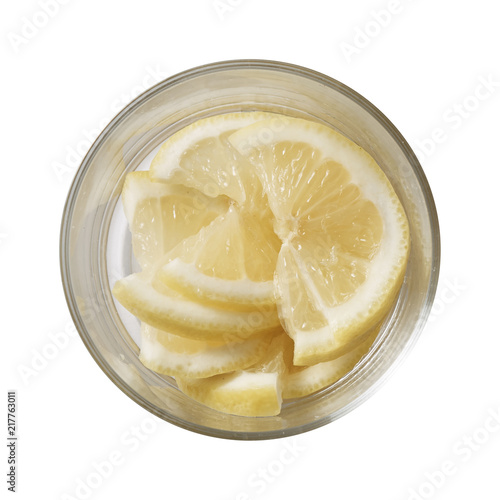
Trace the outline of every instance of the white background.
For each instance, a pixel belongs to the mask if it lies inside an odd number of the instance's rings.
[[[1,2],[1,97],[2,157],[0,188],[0,240],[2,335],[2,412],[6,412],[6,390],[18,390],[18,499],[118,498],[205,499],[215,500],[327,498],[387,500],[500,498],[500,424],[494,424],[491,415],[500,413],[498,253],[500,100],[499,13],[493,0],[457,1],[404,0],[318,1],[221,0],[215,7],[213,0],[71,1],[51,0],[51,17],[40,14],[42,1]],[[72,329],[60,281],[58,246],[61,213],[74,171],[71,165],[61,173],[70,150],[84,152],[90,137],[135,95],[161,79],[199,64],[235,58],[266,58],[301,64],[336,78],[361,93],[383,111],[417,150],[435,196],[442,230],[442,263],[440,284],[433,316],[418,344],[387,384],[369,401],[339,421],[296,438],[261,442],[235,442],[200,436],[155,419],[119,391],[100,370]],[[121,457],[113,469],[98,476],[94,464],[111,458]],[[2,445],[2,491],[6,491],[7,448]],[[92,483],[90,491],[80,486],[82,481]],[[144,428],[135,438],[135,425]],[[289,445],[296,454],[282,452]]]

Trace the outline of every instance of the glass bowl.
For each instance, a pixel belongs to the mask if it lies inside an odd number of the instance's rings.
[[[278,62],[259,60],[237,60],[211,64],[189,70],[165,80],[139,96],[117,115],[98,137],[81,164],[70,189],[62,220],[61,239],[61,260],[62,280],[70,312],[81,337],[91,354],[107,376],[129,397],[156,416],[181,427],[207,435],[236,439],[266,439],[288,436],[308,431],[338,419],[372,395],[416,341],[428,317],[437,285],[440,250],[439,228],[435,207],[428,183],[415,155],[401,134],[383,114],[364,98],[338,81],[306,68]],[[221,414],[190,399],[178,390],[173,379],[161,376],[144,367],[139,360],[139,322],[114,301],[111,290],[116,280],[137,270],[131,248],[131,239],[121,205],[120,194],[125,176],[130,171],[146,168],[155,151],[170,135],[198,119],[217,114],[248,110],[272,111],[322,122],[339,131],[370,153],[390,179],[408,215],[412,244],[405,280],[397,300],[370,351],[350,373],[333,385],[307,397],[284,402],[281,415],[273,417],[244,417]]]

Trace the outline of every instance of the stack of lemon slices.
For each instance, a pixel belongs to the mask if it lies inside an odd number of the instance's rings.
[[[337,132],[319,123],[272,113],[245,112],[212,116],[196,122],[170,137],[161,147],[147,172],[128,173],[122,192],[123,205],[132,235],[133,251],[142,271],[119,280],[112,291],[117,300],[141,321],[141,362],[158,373],[174,377],[180,390],[197,401],[222,412],[246,416],[272,416],[280,413],[283,399],[303,397],[340,380],[367,353],[377,334],[377,327],[392,306],[402,284],[410,247],[408,223],[400,202],[384,173],[365,151]]]

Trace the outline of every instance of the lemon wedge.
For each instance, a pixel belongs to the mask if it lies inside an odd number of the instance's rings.
[[[218,309],[202,303],[191,300],[164,286],[160,292],[153,287],[150,276],[146,273],[136,273],[117,281],[113,289],[113,295],[125,308],[143,322],[161,330],[190,339],[208,341],[225,342],[242,340],[257,334],[272,332],[281,326],[276,310],[251,311],[247,312]]]
[[[254,167],[261,181],[275,219],[274,228],[283,243],[277,262],[276,287],[279,313],[286,330],[295,342],[294,365],[309,365],[333,359],[344,353],[358,337],[379,321],[391,307],[403,280],[409,251],[409,230],[405,212],[390,182],[371,156],[344,136],[321,124],[296,118],[288,118],[286,123],[261,140],[263,129],[272,130],[271,121],[261,121],[243,128],[229,136],[228,140]]]
[[[282,401],[282,389],[285,366],[283,358],[283,339],[278,335],[272,342],[265,356],[252,367],[245,370],[240,370],[230,373],[202,379],[191,379],[177,378],[177,383],[182,392],[199,402],[213,409],[226,413],[242,416],[270,416],[280,414]]]
[[[158,373],[175,377],[194,378],[204,378],[246,368],[256,363],[263,356],[273,337],[266,334],[253,336],[246,340],[239,342],[211,342],[188,339],[164,331],[163,332],[142,322],[141,327],[141,341],[140,360],[147,367]]]
[[[198,234],[185,239],[166,256],[167,263],[157,271],[156,278],[165,284],[181,292],[187,297],[228,309],[248,311],[264,308],[275,308],[273,276],[281,243],[272,230],[272,221],[263,219],[254,214],[242,212],[232,205],[227,213],[214,219],[211,224],[201,229]]]
[[[152,182],[148,172],[139,171],[127,174],[122,191],[122,202],[131,233],[134,255],[143,270],[151,268],[162,258],[165,253],[187,237],[197,233],[204,226],[208,224],[219,215],[226,212],[228,208],[228,201],[225,197],[214,198],[208,197],[194,189],[179,185],[172,185]]]
[[[271,114],[260,112],[240,112],[219,115],[199,120],[175,133],[164,143],[153,160],[150,169],[150,175],[153,180],[175,184],[179,184],[197,189],[207,196],[216,197],[220,195],[225,195],[241,204],[246,200],[245,188],[239,171],[241,160],[235,152],[227,143],[227,136],[237,129],[270,118]]]
[[[290,399],[303,397],[318,391],[337,382],[354,368],[368,352],[377,336],[378,330],[369,335],[361,344],[343,355],[333,360],[309,366],[296,366],[291,363],[287,363],[287,370],[284,382],[283,395],[283,399]]]

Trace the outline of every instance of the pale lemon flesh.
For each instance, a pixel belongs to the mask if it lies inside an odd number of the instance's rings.
[[[262,416],[279,414],[282,398],[300,398],[336,382],[362,360],[374,339],[374,328],[390,311],[403,281],[410,245],[408,222],[401,204],[388,178],[368,153],[332,129],[316,122],[269,113],[247,112],[215,116],[195,122],[172,136],[160,149],[148,172],[131,176],[123,201],[138,258],[146,272],[120,280],[113,291],[117,299],[152,330],[145,336],[144,363],[160,373],[176,376],[179,388],[194,399],[216,410],[237,415]],[[238,346],[231,366],[225,347]]]

